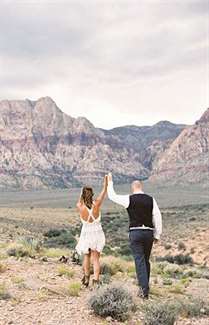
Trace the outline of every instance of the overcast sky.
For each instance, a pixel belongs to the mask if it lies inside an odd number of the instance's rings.
[[[73,116],[86,116],[96,126],[107,128],[127,124],[150,125],[162,120],[169,120],[173,122],[192,123],[200,117],[209,104],[209,0],[65,0],[0,0],[0,99],[35,99],[46,96],[52,97],[63,111]]]

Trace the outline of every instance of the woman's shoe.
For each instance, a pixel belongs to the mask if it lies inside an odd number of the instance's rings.
[[[84,286],[87,287],[89,286],[90,279],[90,275],[84,275],[81,281]]]
[[[100,288],[101,284],[100,280],[96,280],[94,278],[92,282],[93,288],[97,289]]]

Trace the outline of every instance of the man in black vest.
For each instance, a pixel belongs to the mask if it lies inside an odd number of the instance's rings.
[[[140,296],[145,299],[148,299],[149,295],[150,264],[149,260],[154,240],[156,243],[160,238],[162,231],[162,217],[157,204],[154,198],[146,194],[142,190],[142,181],[134,181],[131,186],[132,195],[119,195],[115,193],[113,186],[112,174],[109,172],[108,179],[108,195],[109,199],[116,203],[121,205],[126,208],[129,216],[129,234],[130,244],[134,257],[138,282],[141,289]]]

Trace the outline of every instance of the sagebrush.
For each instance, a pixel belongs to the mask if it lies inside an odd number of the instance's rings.
[[[135,305],[132,297],[130,293],[124,288],[117,285],[111,285],[100,289],[96,291],[89,301],[90,306],[93,310],[96,315],[103,317],[107,317],[109,316],[116,320],[123,321],[127,320],[129,317],[129,313],[135,309]]]

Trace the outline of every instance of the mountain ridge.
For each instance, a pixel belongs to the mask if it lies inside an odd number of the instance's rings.
[[[187,126],[183,124],[177,124],[167,121],[161,121],[151,126],[124,126],[106,130],[96,127],[85,117],[79,117],[75,118],[63,112],[49,96],[33,100],[6,100],[0,101],[0,173],[1,177],[0,188],[28,189],[45,188],[64,188],[89,183],[98,183],[106,172],[111,170],[114,174],[116,182],[127,182],[140,176],[145,177],[150,176],[154,167],[163,154]]]
[[[179,135],[164,152],[157,162],[152,172],[151,180],[156,181],[160,181],[171,182],[171,181],[183,183],[185,182],[190,183],[196,183],[194,182],[209,184],[209,107],[202,115],[199,120],[196,121],[194,125],[186,127]]]

